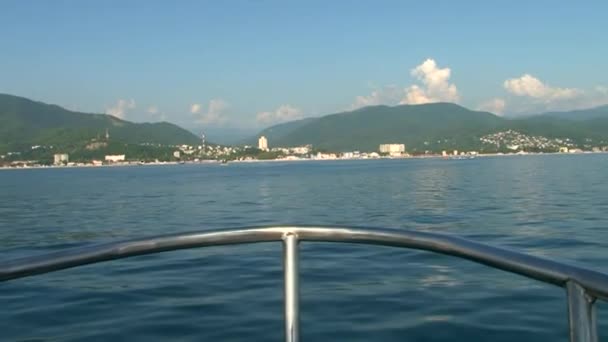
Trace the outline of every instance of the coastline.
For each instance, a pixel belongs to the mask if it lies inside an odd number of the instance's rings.
[[[551,153],[515,153],[505,154],[497,153],[470,155],[461,156],[423,155],[396,157],[364,158],[297,158],[275,159],[261,160],[257,159],[245,160],[236,160],[228,162],[228,164],[265,163],[280,163],[326,161],[350,161],[373,160],[398,160],[421,159],[461,160],[495,157],[510,157],[533,156],[555,156],[560,155],[564,156],[581,155],[591,155],[608,154],[607,151],[592,152],[590,151],[582,151],[584,152],[564,153],[557,152]],[[167,162],[154,162],[148,163],[134,162],[116,163],[99,165],[87,164],[63,165],[42,165],[20,166],[0,166],[0,171],[5,170],[54,169],[93,168],[137,167],[154,166],[189,165],[227,165],[218,160],[207,160],[203,161],[187,161],[179,162],[175,161]]]

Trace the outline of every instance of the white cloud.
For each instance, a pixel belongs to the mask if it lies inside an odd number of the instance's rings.
[[[195,114],[199,113],[202,107],[201,104],[195,104],[197,103],[193,104],[192,104],[190,108],[190,112],[193,114]]]
[[[596,86],[592,92],[591,93],[589,101],[590,107],[600,106],[608,104],[608,87],[604,86]]]
[[[270,111],[262,112],[258,113],[256,119],[258,123],[262,124],[277,123],[290,121],[299,119],[303,117],[301,110],[290,105],[282,105],[274,111]]]
[[[511,114],[524,113],[534,113],[557,110],[563,111],[595,107],[608,104],[608,86],[597,86],[591,89],[582,89],[566,87],[557,87],[547,84],[530,74],[526,73],[518,77],[505,80],[502,85],[511,96],[503,98],[493,98],[478,105],[478,109],[492,112],[499,115],[503,114],[507,108]],[[440,68],[435,60],[429,58],[411,70],[410,74],[417,81],[413,84],[403,88],[394,85],[376,88],[368,95],[357,96],[350,109],[355,109],[367,106],[378,105],[419,104],[438,102],[450,102],[459,103],[460,95],[455,84],[451,83],[451,69],[448,67]]]
[[[582,95],[582,91],[575,88],[564,88],[552,87],[544,83],[537,78],[529,74],[525,74],[520,77],[506,80],[503,85],[506,90],[514,95],[528,97],[541,100],[547,102],[557,101],[574,98]]]
[[[608,95],[608,87],[604,86],[596,86],[595,89],[597,92],[603,94]]]
[[[136,104],[134,100],[134,99],[127,100],[123,99],[119,99],[115,105],[106,109],[106,114],[112,115],[118,118],[124,119],[128,111],[132,109],[136,108]]]
[[[155,105],[151,105],[153,106],[149,106],[146,111],[148,115],[154,118],[154,119],[162,121],[166,121],[168,116]]]
[[[480,104],[477,108],[478,110],[491,112],[497,115],[502,115],[504,112],[506,105],[506,101],[500,98],[494,98]]]
[[[355,109],[367,106],[379,105],[384,104],[395,104],[399,103],[403,95],[403,90],[396,86],[392,85],[378,89],[374,90],[370,95],[364,96],[357,96],[354,103],[351,105],[351,109]]]
[[[159,111],[158,107],[153,105],[154,106],[150,106],[147,110],[148,113],[151,114],[157,114]]]
[[[228,119],[225,112],[229,107],[229,103],[219,98],[210,100],[206,112],[202,112],[202,104],[191,104],[191,113],[197,115],[197,121],[202,124],[211,125],[221,125],[225,123]]]
[[[450,84],[449,80],[451,76],[451,68],[438,68],[434,59],[427,59],[411,71],[411,75],[419,80],[424,86],[413,85],[406,89],[406,97],[400,102],[403,104],[419,104],[435,102],[459,102],[459,97],[458,90],[454,84]]]
[[[529,74],[525,74],[520,77],[508,79],[504,81],[503,86],[508,92],[514,96],[509,102],[510,111],[517,113],[530,113],[555,110],[562,111],[590,108],[608,104],[608,88],[601,86],[597,86],[592,89],[564,88],[551,86],[543,82],[539,79]]]
[[[459,102],[460,98],[457,88],[454,84],[450,83],[451,72],[451,68],[439,68],[435,60],[429,58],[411,70],[411,76],[418,80],[419,84],[412,85],[405,88],[401,88],[394,86],[387,86],[373,91],[370,95],[364,96],[357,96],[354,103],[352,104],[351,109],[361,108],[365,106],[385,104],[387,105],[406,104],[420,104],[436,102]]]

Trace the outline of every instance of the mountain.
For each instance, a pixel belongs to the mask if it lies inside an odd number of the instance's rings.
[[[587,109],[559,112],[549,112],[540,114],[540,116],[550,117],[564,119],[580,121],[602,118],[608,118],[608,105]]]
[[[337,151],[356,150],[370,151],[377,150],[380,143],[403,143],[410,148],[423,149],[427,146],[441,145],[466,147],[474,145],[476,141],[475,136],[483,135],[500,126],[503,120],[492,113],[471,111],[452,103],[434,103],[424,105],[376,106],[366,107],[353,111],[328,115],[323,117],[293,124],[289,123],[271,127],[262,132],[272,132],[278,129],[282,133],[274,139],[269,134],[269,143],[273,146],[290,146],[312,144],[317,148]]]
[[[267,136],[270,146],[293,146],[311,144],[316,148],[324,150],[341,151],[355,150],[374,151],[378,149],[378,145],[386,143],[404,143],[410,152],[419,152],[427,150],[436,151],[452,149],[484,149],[479,139],[485,135],[510,130],[515,130],[523,134],[553,138],[569,138],[582,143],[589,139],[596,141],[608,141],[608,117],[588,120],[573,121],[547,115],[516,119],[507,119],[487,112],[473,111],[452,103],[434,103],[421,105],[377,106],[366,107],[353,111],[333,114],[317,118],[286,123],[268,128],[259,133]]]
[[[306,118],[304,119],[296,120],[274,125],[261,131],[255,136],[250,137],[240,142],[243,145],[248,145],[257,146],[258,139],[260,136],[264,136],[268,139],[274,141],[278,141],[284,137],[288,135],[297,129],[301,127],[311,123],[314,121],[318,120],[318,118]]]
[[[153,123],[135,123],[120,119],[110,115],[82,113],[68,110],[58,106],[34,101],[21,97],[4,94],[0,94],[0,150],[16,150],[35,145],[62,145],[88,141],[99,136],[104,136],[107,130],[113,141],[136,144],[142,143],[163,144],[198,144],[199,138],[190,132],[175,125],[167,122]]]

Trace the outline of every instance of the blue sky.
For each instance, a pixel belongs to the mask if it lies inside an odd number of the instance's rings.
[[[608,103],[608,20],[608,2],[500,1],[175,1],[9,1],[0,1],[0,92],[14,94],[87,112],[107,112],[135,121],[168,120],[193,129],[230,129],[253,130],[281,121],[342,111],[364,105],[452,101],[473,109],[480,108],[506,115],[517,115],[528,112],[589,107]]]

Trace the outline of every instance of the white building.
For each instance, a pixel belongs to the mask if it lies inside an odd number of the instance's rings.
[[[337,159],[337,157],[335,153],[329,153],[327,154],[319,152],[311,159]]]
[[[307,145],[309,146],[300,146],[294,147],[290,150],[295,154],[307,154],[310,152],[311,148],[311,146]]]
[[[258,147],[260,150],[267,151],[268,149],[268,142],[266,137],[265,136],[261,136],[258,141]]]
[[[379,151],[382,153],[387,153],[393,156],[403,154],[405,151],[405,145],[403,144],[383,144],[379,145]]]
[[[269,149],[273,152],[280,152],[285,154],[289,154],[290,153],[290,149],[282,147],[275,147],[271,149]]]
[[[174,151],[173,153],[173,157],[178,158],[182,157],[181,156],[181,155],[180,151]]]
[[[121,155],[105,155],[105,161],[110,162],[115,162],[124,161],[125,159],[125,155],[123,154]]]
[[[69,162],[69,155],[67,154],[54,154],[54,163],[55,165],[66,164]]]

